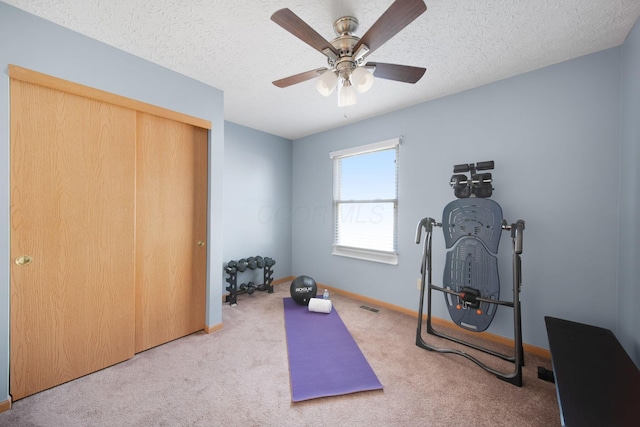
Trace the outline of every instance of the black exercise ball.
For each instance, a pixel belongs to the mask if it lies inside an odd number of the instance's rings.
[[[308,305],[311,298],[316,297],[317,293],[317,285],[314,279],[308,276],[303,275],[299,276],[293,280],[290,287],[290,291],[292,299],[297,303],[301,305]]]

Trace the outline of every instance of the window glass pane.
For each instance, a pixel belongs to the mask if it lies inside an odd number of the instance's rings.
[[[336,223],[337,227],[336,240],[337,245],[384,251],[394,251],[395,212],[394,203],[338,203],[336,213]]]
[[[360,155],[345,157],[340,159],[340,200],[357,200],[396,199],[396,149],[389,149]]]

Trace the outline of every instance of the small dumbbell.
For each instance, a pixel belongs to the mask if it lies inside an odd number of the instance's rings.
[[[260,256],[256,256],[255,259],[256,259],[257,267],[257,268],[261,269],[265,267],[265,262],[264,258]]]
[[[264,257],[265,264],[267,267],[271,267],[276,264],[276,261],[271,258],[267,257],[265,259]]]
[[[237,263],[237,267],[236,267],[239,272],[243,272],[247,269],[248,265],[248,263],[246,259],[239,259]]]
[[[246,290],[249,295],[253,294],[256,289],[256,287],[254,283],[253,282],[249,282],[247,285],[247,289]]]
[[[249,269],[254,270],[256,269],[257,265],[256,259],[254,257],[250,257],[248,258],[247,259],[247,264]]]

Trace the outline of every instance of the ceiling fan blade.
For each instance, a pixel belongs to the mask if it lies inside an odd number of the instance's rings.
[[[402,82],[409,83],[415,83],[421,79],[426,70],[425,68],[393,64],[368,62],[364,67],[375,67],[374,75],[376,78],[380,78]]]
[[[368,55],[381,46],[404,28],[419,16],[426,11],[427,8],[423,0],[396,0],[380,17],[368,30],[354,47],[353,51],[357,52],[362,43],[369,48]]]
[[[327,70],[327,68],[320,68],[318,69],[312,70],[301,73],[284,78],[273,82],[274,85],[280,88],[283,88],[312,79],[319,76],[322,72]]]
[[[339,56],[335,48],[323,37],[289,9],[285,8],[274,12],[270,19],[292,34],[315,49],[324,54],[323,50],[328,49],[337,56]]]

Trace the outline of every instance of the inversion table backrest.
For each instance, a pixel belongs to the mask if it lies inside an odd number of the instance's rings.
[[[469,291],[478,293],[480,297],[499,301],[500,286],[496,256],[502,229],[502,208],[494,200],[479,198],[455,199],[444,208],[442,224],[447,249],[452,249],[447,252],[443,283],[444,287],[459,292]],[[496,305],[481,301],[478,307],[467,307],[459,297],[445,293],[445,300],[452,319],[459,327],[478,332],[486,330],[492,321],[496,311]]]

